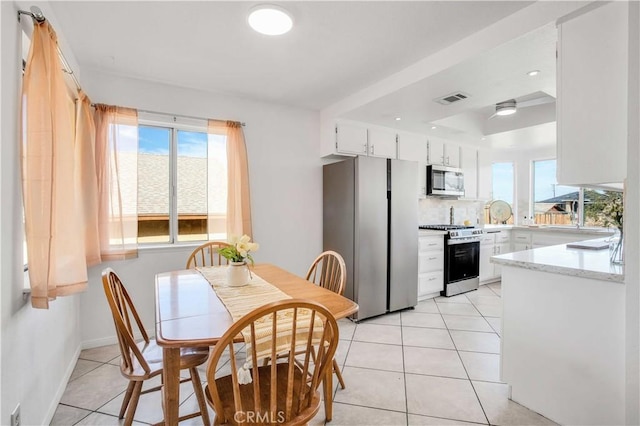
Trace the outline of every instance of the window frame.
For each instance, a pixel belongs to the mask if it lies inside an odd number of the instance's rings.
[[[208,125],[207,120],[184,117],[158,113],[144,112],[140,111],[138,119],[138,135],[141,127],[152,127],[170,130],[169,139],[169,180],[167,189],[169,194],[169,240],[162,242],[138,242],[137,245],[143,249],[148,248],[156,248],[166,246],[189,246],[200,245],[210,240],[208,231],[205,239],[179,241],[178,192],[178,131],[204,133],[209,139]]]

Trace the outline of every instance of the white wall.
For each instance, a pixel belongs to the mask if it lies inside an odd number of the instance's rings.
[[[51,304],[51,310],[32,310],[29,299],[23,300],[22,233],[19,160],[18,147],[18,105],[21,74],[21,32],[16,18],[17,10],[15,3],[2,1],[0,5],[1,32],[0,93],[0,197],[2,201],[0,212],[0,361],[0,424],[10,424],[10,415],[16,405],[21,403],[22,424],[48,424],[52,416],[76,361],[80,346],[79,317],[79,296],[60,298]]]
[[[514,164],[516,200],[515,206],[513,206],[515,220],[515,224],[522,225],[524,216],[530,217],[531,170],[531,161],[552,159],[556,158],[556,149],[554,145],[546,147],[528,150],[495,150],[491,152],[491,162],[513,162]]]
[[[254,239],[261,245],[254,257],[256,261],[272,263],[303,276],[309,265],[322,249],[322,162],[320,158],[319,125],[319,112],[257,102],[229,96],[145,81],[113,76],[85,68],[83,75],[83,86],[92,101],[153,111],[247,122],[244,131],[248,150]],[[154,277],[157,272],[183,268],[191,248],[182,248],[169,251],[142,251],[137,259],[100,265],[90,271],[89,290],[81,296],[81,332],[84,347],[96,346],[113,341],[114,332],[100,281],[100,271],[106,266],[111,266],[119,273],[130,291],[146,327],[153,330],[154,312]]]

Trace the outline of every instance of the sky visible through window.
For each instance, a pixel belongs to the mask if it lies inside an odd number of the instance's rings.
[[[568,186],[558,185],[556,178],[556,159],[550,160],[534,161],[534,202],[540,202],[552,198],[571,193],[576,192],[579,188]]]
[[[513,205],[514,185],[514,172],[513,163],[508,162],[506,163],[492,163],[492,170],[493,194],[493,200],[503,200],[512,205]]]

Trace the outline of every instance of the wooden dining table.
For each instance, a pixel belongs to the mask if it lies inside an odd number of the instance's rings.
[[[186,347],[214,346],[233,323],[232,317],[207,280],[197,270],[182,270],[156,274],[156,342],[163,350],[164,407],[165,425],[177,425],[179,416],[180,349]],[[318,286],[294,274],[271,264],[257,264],[251,267],[251,271],[293,298],[313,300],[323,305],[338,319],[347,317],[357,312],[358,305],[345,297]],[[332,417],[332,409],[333,369],[328,367],[323,383],[326,421],[330,421]]]

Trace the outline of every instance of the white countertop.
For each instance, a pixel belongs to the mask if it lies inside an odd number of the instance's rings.
[[[528,226],[514,225],[488,224],[483,227],[486,233],[496,232],[502,230],[515,230],[541,232],[555,232],[587,234],[594,234],[611,235],[615,234],[616,230],[611,228],[589,227],[582,227],[578,228],[574,226],[548,225],[536,225]]]
[[[419,233],[418,231],[419,236],[430,236],[441,235],[445,235],[449,232],[448,231],[434,230],[422,229],[418,229]]]
[[[491,262],[498,264],[539,271],[622,283],[624,279],[624,271],[623,266],[609,263],[609,249],[597,250],[567,248],[566,244],[546,247],[494,256],[491,257]],[[605,239],[597,239],[589,241],[601,241]]]

